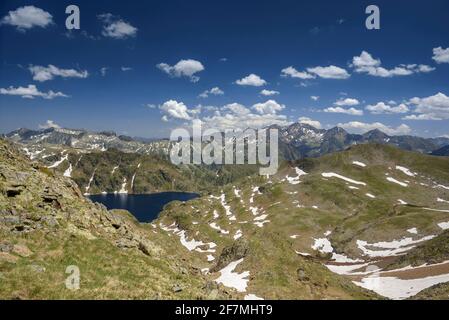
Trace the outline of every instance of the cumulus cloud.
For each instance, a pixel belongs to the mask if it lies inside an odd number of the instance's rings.
[[[279,91],[271,90],[262,89],[264,90],[260,91],[260,94],[264,96],[270,96],[279,95],[280,93]]]
[[[242,86],[253,86],[258,87],[266,85],[267,83],[266,81],[257,75],[255,74],[251,74],[249,75],[236,81],[235,83]]]
[[[199,61],[191,59],[184,59],[186,60],[181,60],[173,66],[169,65],[165,63],[161,63],[156,66],[159,69],[172,77],[180,78],[181,77],[188,77],[193,82],[197,82],[200,78],[197,76],[195,74],[204,70],[205,69],[202,63]]]
[[[126,71],[130,71],[134,68],[122,66],[121,69],[121,71],[126,72]]]
[[[339,113],[351,115],[361,116],[364,114],[363,111],[363,110],[356,109],[352,107],[347,109],[340,107],[336,106],[338,107],[330,107],[323,110],[324,112],[329,113]]]
[[[343,99],[340,99],[335,102],[334,105],[339,106],[354,106],[359,105],[359,101],[357,99],[351,98],[347,98]]]
[[[243,116],[247,115],[248,114],[252,112],[247,108],[241,104],[237,103],[232,103],[227,105],[226,105],[222,108],[226,111],[229,111],[236,115]]]
[[[320,97],[318,96],[311,96],[311,98],[310,96],[311,100],[316,101],[318,101]]]
[[[383,102],[379,102],[376,104],[372,105],[368,105],[364,108],[367,110],[371,113],[374,114],[397,114],[406,113],[410,110],[406,104],[401,104],[396,106],[392,106],[390,105],[392,101],[391,100],[389,105]]]
[[[231,110],[228,108],[224,110],[216,113],[212,116],[202,118],[201,120],[205,128],[213,128],[220,131],[231,130],[244,130],[248,128],[255,128],[253,129],[263,128],[275,124],[283,126],[290,124],[286,116],[275,114],[256,114],[251,112],[235,112],[237,109]],[[243,109],[239,110],[243,111]]]
[[[438,48],[433,48],[433,55],[432,59],[438,63],[449,63],[449,48],[444,49],[441,47],[436,47]]]
[[[192,118],[190,114],[191,112],[183,102],[179,102],[175,100],[168,100],[158,107],[164,113],[163,120],[167,121],[171,118],[176,119],[187,120],[191,120]]]
[[[329,65],[331,66],[323,67],[319,66],[311,68],[307,68],[307,71],[320,77],[320,78],[329,79],[346,79],[350,77],[350,74],[344,69],[333,65]]]
[[[411,128],[404,124],[402,124],[395,128],[391,127],[379,122],[371,123],[367,123],[355,121],[345,123],[339,123],[338,126],[348,131],[348,132],[361,134],[375,129],[378,129],[385,133],[389,135],[403,135],[411,133]]]
[[[135,37],[137,33],[138,29],[130,24],[131,23],[126,22],[120,18],[109,13],[104,13],[97,16],[103,23],[103,27],[102,34],[103,36],[118,39],[125,39],[131,37]]]
[[[363,50],[360,56],[354,56],[351,65],[357,73],[365,73],[372,76],[381,77],[385,77],[404,76],[411,75],[415,73],[427,73],[436,69],[427,65],[419,64],[401,64],[391,69],[387,69],[381,66],[381,60],[373,58],[371,54]]]
[[[199,97],[203,98],[207,98],[210,95],[224,95],[224,91],[222,90],[218,87],[214,87],[209,90],[206,90],[199,95]]]
[[[36,66],[30,65],[29,70],[33,76],[33,80],[41,82],[51,80],[58,76],[64,78],[87,78],[89,74],[86,70],[79,71],[74,69],[62,69],[57,67],[53,65],[48,65],[47,67],[41,66]]]
[[[345,69],[332,65],[324,67],[320,66],[311,68],[307,68],[307,72],[303,71],[298,71],[292,66],[285,68],[281,71],[281,76],[284,77],[298,78],[303,80],[314,79],[318,76],[318,77],[326,79],[346,79],[350,77],[350,75]]]
[[[38,27],[45,28],[53,23],[52,16],[51,14],[41,9],[34,6],[23,6],[13,11],[9,11],[7,15],[0,20],[0,25],[4,24],[9,25],[15,26],[18,30],[23,31],[30,29],[34,27]]]
[[[416,115],[409,115],[403,119],[410,120],[444,120],[449,119],[449,97],[444,94],[440,92],[432,96],[421,98],[415,97],[409,100],[409,104],[410,104],[416,107],[413,111]]]
[[[39,124],[38,128],[39,127],[41,129],[58,128],[62,128],[52,120],[47,120],[46,123],[43,124]]]
[[[61,92],[55,92],[51,90],[47,92],[43,92],[39,91],[35,85],[29,85],[26,87],[18,87],[16,88],[11,86],[5,89],[6,88],[0,88],[0,94],[7,95],[19,96],[23,98],[32,99],[36,97],[39,97],[50,100],[57,97],[68,97],[68,96]]]
[[[254,104],[252,107],[257,113],[262,114],[275,114],[279,111],[283,110],[286,106],[278,103],[274,100],[268,100],[267,102]]]
[[[316,120],[312,120],[311,118],[305,117],[300,117],[298,120],[299,123],[307,124],[312,126],[318,129],[321,129],[322,127],[321,123],[320,122]]]
[[[306,72],[296,70],[294,67],[290,66],[281,70],[281,76],[284,77],[298,78],[304,80],[310,79],[314,79],[315,77],[316,76]]]

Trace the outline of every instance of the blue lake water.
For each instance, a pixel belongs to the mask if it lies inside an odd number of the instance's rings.
[[[109,209],[124,209],[130,212],[141,222],[150,222],[158,217],[164,206],[168,203],[175,200],[182,201],[187,201],[199,197],[199,195],[195,193],[173,192],[161,192],[163,193],[129,195],[125,194],[116,194],[94,195],[88,196],[92,201],[102,203]]]

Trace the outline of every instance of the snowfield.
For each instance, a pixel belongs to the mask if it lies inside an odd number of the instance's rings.
[[[443,274],[441,275],[415,279],[401,279],[394,277],[380,277],[376,275],[363,278],[360,282],[354,282],[355,284],[367,289],[374,291],[379,294],[388,298],[398,300],[405,299],[415,295],[421,291],[436,284],[447,282],[449,281],[449,274]]]
[[[374,257],[382,257],[395,256],[399,254],[403,253],[415,247],[415,244],[432,239],[436,236],[430,235],[417,240],[413,240],[413,238],[409,237],[398,240],[386,241],[374,243],[369,243],[365,241],[361,240],[357,240],[357,244],[358,248],[362,251],[365,256]],[[376,248],[375,250],[367,248],[369,247]]]
[[[250,271],[245,271],[239,274],[240,273],[233,272],[238,265],[243,262],[243,258],[236,261],[232,262],[227,266],[219,271],[221,275],[215,281],[224,285],[224,286],[236,289],[239,292],[245,292],[249,279],[244,279],[250,276]]]
[[[322,173],[322,176],[326,178],[331,178],[333,177],[341,179],[345,181],[353,184],[366,186],[366,183],[354,180],[338,174],[331,172],[326,172]]]
[[[366,164],[363,163],[358,161],[353,161],[352,163],[357,166],[362,167],[366,167]]]
[[[408,184],[397,180],[391,177],[387,177],[386,179],[390,182],[395,183],[404,187],[408,187]]]
[[[396,169],[402,172],[408,176],[413,177],[417,176],[416,175],[416,173],[411,172],[408,168],[401,166],[396,166]]]

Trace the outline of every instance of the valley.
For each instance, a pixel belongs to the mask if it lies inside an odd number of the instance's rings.
[[[3,280],[0,289],[1,297],[141,298],[262,299],[373,299],[442,298],[449,293],[444,283],[449,282],[449,260],[447,242],[449,223],[449,158],[408,151],[383,143],[363,143],[319,156],[283,161],[276,176],[258,176],[256,167],[244,166],[227,167],[173,166],[157,148],[144,154],[110,148],[106,150],[84,149],[57,143],[31,141],[2,142],[1,199],[2,233],[0,271]],[[167,204],[157,219],[149,223],[139,223],[128,212],[120,210],[107,211],[102,205],[90,203],[82,194],[120,193],[141,194],[162,191],[198,191],[201,197],[185,202],[175,201]],[[81,264],[84,282],[79,291],[63,290],[63,264]],[[31,253],[23,256],[16,253],[15,246],[28,248]],[[36,270],[38,281],[29,279],[28,268]]]

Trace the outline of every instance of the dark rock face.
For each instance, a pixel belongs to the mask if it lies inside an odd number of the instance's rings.
[[[210,270],[212,272],[216,272],[228,265],[230,262],[244,258],[248,254],[249,248],[248,244],[244,239],[239,241],[235,242],[230,246],[224,248],[218,259],[217,265]]]

